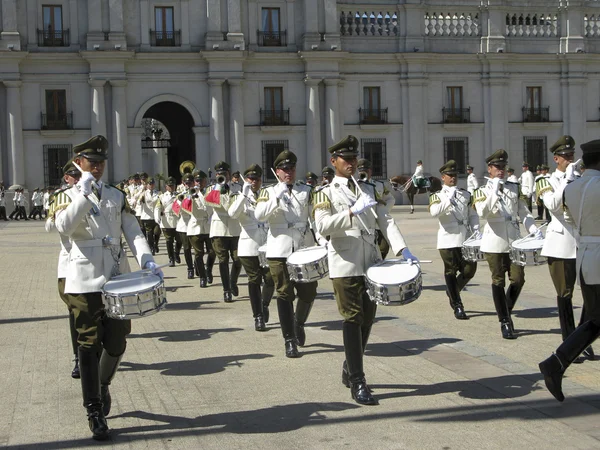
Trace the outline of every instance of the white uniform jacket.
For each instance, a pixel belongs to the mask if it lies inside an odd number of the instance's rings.
[[[177,198],[175,201],[179,203],[180,207],[180,214],[177,223],[176,227],[176,231],[182,233],[187,234],[187,228],[191,217],[191,213],[181,207],[183,200],[180,200],[181,197],[183,199],[188,196],[188,191],[187,186],[184,191],[177,194]]]
[[[176,193],[168,191],[158,196],[159,197],[154,210],[154,219],[156,223],[160,225],[160,228],[174,229],[177,225],[178,217],[172,210],[173,205],[176,200]]]
[[[542,199],[546,208],[550,211],[551,220],[547,227],[544,244],[541,255],[545,256],[567,259],[576,259],[576,241],[572,224],[567,222],[564,214],[563,197],[564,190],[567,185],[564,172],[557,170],[548,178],[540,178],[536,184],[536,193],[537,197]]]
[[[139,201],[141,205],[141,209],[140,220],[154,220],[154,209],[159,197],[160,192],[153,190],[145,189]]]
[[[37,191],[33,193],[32,198],[32,205],[36,207],[43,206],[43,195],[41,192]]]
[[[110,279],[115,260],[113,254],[122,261],[120,272],[127,271],[126,257],[121,245],[121,235],[123,234],[129,246],[141,267],[153,259],[149,246],[141,231],[137,221],[127,208],[125,196],[121,191],[101,182],[101,199],[92,194],[87,199],[76,186],[56,196],[53,216],[57,230],[62,234],[70,237],[71,247],[65,286],[65,293],[75,294],[101,291],[104,284]]]
[[[522,173],[519,179],[519,182],[521,186],[521,191],[522,195],[528,198],[532,197],[534,193],[535,189],[535,181],[533,173],[529,170]]]
[[[424,169],[422,165],[417,165],[417,166],[413,175],[414,178],[424,178]]]
[[[479,186],[479,183],[475,174],[473,173],[472,173],[468,175],[467,180],[467,188],[468,192],[472,194]]]
[[[212,212],[212,208],[206,204],[203,194],[196,187],[197,191],[191,198],[192,202],[192,213],[188,222],[187,231],[188,236],[192,236],[209,234],[210,226],[209,222]]]
[[[328,238],[328,261],[330,278],[339,278],[357,276],[363,276],[369,267],[381,260],[381,253],[376,242],[375,229],[377,224],[390,245],[394,255],[399,255],[406,245],[403,237],[393,218],[389,215],[387,206],[383,201],[379,201],[375,208],[377,220],[369,210],[359,215],[371,233],[368,233],[356,217],[350,217],[348,199],[353,205],[358,197],[348,187],[348,178],[335,176],[331,183],[316,193],[313,200],[314,204],[315,225],[319,234]],[[372,185],[363,184],[361,187],[365,194],[357,190],[357,195],[369,195],[379,200],[378,195]]]
[[[475,191],[473,202],[479,217],[487,220],[484,230],[480,251],[490,253],[508,253],[512,242],[520,238],[520,232],[519,217],[528,231],[533,224],[534,220],[524,201],[520,198],[519,185],[505,181],[502,191],[497,194],[493,192],[491,179],[488,183]]]
[[[66,278],[68,273],[69,259],[69,253],[71,249],[71,245],[69,236],[59,233],[60,243],[61,248],[59,254],[58,260],[57,279]],[[49,210],[49,214],[45,224],[45,228],[48,233],[57,232],[54,217],[54,208]],[[74,193],[70,190],[65,190],[65,196]],[[55,204],[53,200],[52,207]],[[58,191],[55,195],[58,195]]]
[[[0,194],[0,207],[6,207],[6,199],[5,194],[6,193],[2,192]]]
[[[233,194],[241,191],[240,185],[237,183],[229,183],[227,192],[220,194],[220,205],[215,205],[211,204],[213,211],[210,223],[210,237],[233,237],[240,236],[241,228],[238,220],[233,219],[229,216],[228,211],[231,201],[231,197]],[[209,185],[204,193],[205,197],[213,190],[217,188],[217,185]]]
[[[507,179],[507,181],[512,183],[519,184],[519,181],[517,177],[513,174],[514,175],[510,175]]]
[[[243,257],[247,257],[258,256],[258,248],[267,242],[268,224],[258,221],[255,216],[255,210],[257,194],[250,192],[248,198],[238,192],[232,196],[232,202],[228,212],[231,218],[239,220],[241,231],[238,246],[238,256]]]
[[[285,193],[282,199],[277,199],[273,186],[264,187],[260,192],[255,209],[255,217],[258,222],[269,222],[269,230],[267,240],[267,258],[286,258],[295,251],[301,248],[313,246],[315,242],[312,233],[309,228],[309,219],[312,213],[312,187],[296,181],[292,187],[291,192]]]
[[[455,192],[445,184],[440,191],[431,195],[429,201],[429,210],[431,215],[438,218],[440,224],[437,236],[437,249],[460,248],[466,239],[475,231],[479,229],[479,217],[472,207],[472,197],[470,193],[463,189],[455,188]]]
[[[577,272],[582,274],[587,285],[600,285],[600,171],[587,168],[581,177],[566,186],[564,193],[564,199],[570,219],[575,225],[578,246],[577,255]]]
[[[49,209],[50,199],[50,193],[46,192],[43,195],[43,207],[46,211],[47,210]]]
[[[133,195],[133,202],[135,214],[135,216],[140,217],[141,215],[142,210],[142,206],[141,199],[144,193],[145,189],[145,187],[141,184],[139,185],[135,185],[135,187]]]

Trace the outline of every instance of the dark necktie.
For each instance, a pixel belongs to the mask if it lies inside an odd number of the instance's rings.
[[[348,187],[353,194],[356,195],[356,187],[354,181],[351,179],[349,179],[348,182]]]

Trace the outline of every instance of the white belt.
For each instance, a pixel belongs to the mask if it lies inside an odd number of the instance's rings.
[[[372,235],[370,233],[365,230],[361,229],[350,230],[344,231],[345,236],[350,237],[359,237]],[[337,236],[333,237],[336,238]]]
[[[488,218],[487,221],[489,223],[497,223],[508,222],[512,221],[512,218],[510,217],[495,217],[493,218]]]
[[[103,247],[116,246],[120,246],[120,240],[115,238],[105,238],[101,239],[96,239],[88,240],[74,241],[72,244],[80,248]]]
[[[304,229],[308,227],[308,224],[305,222],[300,222],[296,223],[276,224],[270,224],[270,228],[273,229],[288,229],[292,228],[297,229]]]
[[[600,236],[582,236],[579,238],[579,242],[582,243],[600,243]]]
[[[257,223],[259,224],[250,224],[243,226],[244,229],[248,231],[267,228],[266,224],[262,223]]]

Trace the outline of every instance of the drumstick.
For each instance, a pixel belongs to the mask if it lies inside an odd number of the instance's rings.
[[[504,184],[505,182],[505,180],[503,179],[499,179],[499,183]],[[495,178],[491,178],[486,176],[484,178],[491,181]]]
[[[536,232],[531,233],[524,237],[523,239],[527,238],[532,237],[540,230],[549,224],[549,222],[547,222],[541,225],[541,226],[537,228]]]
[[[367,195],[362,189],[353,175],[351,175],[351,177],[356,187],[360,190],[361,194],[366,195]],[[378,219],[377,214],[373,208],[371,206],[369,209],[372,213],[374,217],[376,220]]]
[[[72,163],[75,167],[78,171],[79,170],[83,175],[84,171],[73,159]],[[99,183],[98,185],[97,181],[93,181],[92,185],[93,184],[98,190],[100,188]]]
[[[152,272],[153,270],[160,269],[164,268],[169,266],[169,264],[165,264],[154,267],[153,269],[148,268],[146,269],[141,269],[137,271],[130,273],[139,273]]]
[[[289,194],[292,198],[296,200],[296,201],[300,207],[304,207],[303,206],[293,193],[293,192],[290,191]],[[273,173],[278,181],[278,182],[282,182],[279,178],[274,169],[272,167],[271,169],[272,173]]]

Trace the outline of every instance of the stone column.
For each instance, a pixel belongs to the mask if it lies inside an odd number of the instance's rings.
[[[18,29],[17,0],[2,0],[2,31],[0,34],[2,41],[2,47],[5,51],[9,44],[14,46],[13,50],[17,51],[21,49],[20,44],[20,37]]]
[[[71,45],[79,45],[79,22],[78,18],[79,8],[77,0],[70,0],[70,15],[69,17],[70,21],[69,25],[70,35],[70,41]]]
[[[227,41],[231,40],[240,45],[240,50],[245,50],[244,36],[242,32],[241,25],[241,9],[240,0],[227,0],[227,4],[228,12],[227,16],[228,20],[228,26]]]
[[[109,0],[109,10],[110,32],[113,33],[121,33],[124,31],[123,22],[123,0]]]
[[[295,23],[295,0],[286,0],[287,6],[287,31],[286,29],[287,37],[287,46],[296,46],[295,36],[296,38]]]
[[[485,30],[481,39],[481,49],[483,53],[487,52],[494,53],[501,49],[505,50],[506,40],[505,36],[506,24],[506,10],[497,9],[490,7],[488,10],[487,21],[481,25]]]
[[[489,105],[492,105],[490,109],[491,125],[491,147],[488,154],[497,149],[504,149],[508,151],[506,138],[508,134],[507,126],[508,122],[507,107],[507,90],[506,88],[508,83],[503,74],[495,77],[490,73],[489,87],[490,85]]]
[[[212,50],[212,43],[220,43],[223,39],[222,31],[221,4],[221,0],[207,0],[206,7],[207,5],[207,24],[206,45],[207,49]]]
[[[312,171],[319,170],[323,159],[323,153],[321,149],[320,109],[319,100],[319,89],[320,79],[305,78],[307,103],[306,114],[306,151],[305,155],[301,155],[307,163],[307,169]]]
[[[231,120],[230,135],[230,146],[231,150],[230,155],[233,169],[243,172],[246,167],[245,156],[244,109],[242,80],[236,79],[232,79],[228,81],[230,88],[230,116]]]
[[[88,14],[88,30],[92,33],[99,32],[103,32],[101,0],[88,0],[88,6],[87,4]]]
[[[4,81],[7,94],[7,106],[8,128],[7,144],[9,154],[10,166],[11,184],[25,184],[25,160],[23,144],[22,115],[20,86],[22,85],[22,81]]]
[[[106,80],[91,79],[89,82],[92,88],[92,104],[91,127],[91,131],[92,137],[99,134],[106,137],[107,132],[105,106],[105,98],[104,87],[106,83]]]
[[[111,80],[110,83],[112,87],[112,95],[113,135],[111,153],[114,168],[113,173],[113,177],[116,182],[124,179],[130,174],[129,165],[128,134],[127,121],[127,103],[126,92],[127,80]]]
[[[181,42],[182,46],[190,46],[190,25],[189,20],[190,16],[189,7],[189,0],[181,0]]]
[[[326,100],[326,146],[329,147],[340,140],[339,95],[338,87],[339,83],[339,79],[325,79]]]
[[[320,46],[321,42],[318,26],[318,17],[319,15],[318,0],[304,0],[304,14],[305,26],[303,38],[303,50],[311,50],[313,45]]]
[[[226,161],[223,115],[223,84],[224,80],[218,79],[209,79],[211,106],[210,131],[210,143],[211,165],[221,160]]]
[[[340,29],[340,19],[338,16],[337,0],[323,0],[325,20],[325,38],[327,46],[326,49],[330,51],[331,46],[335,46],[338,51],[341,50]]]

